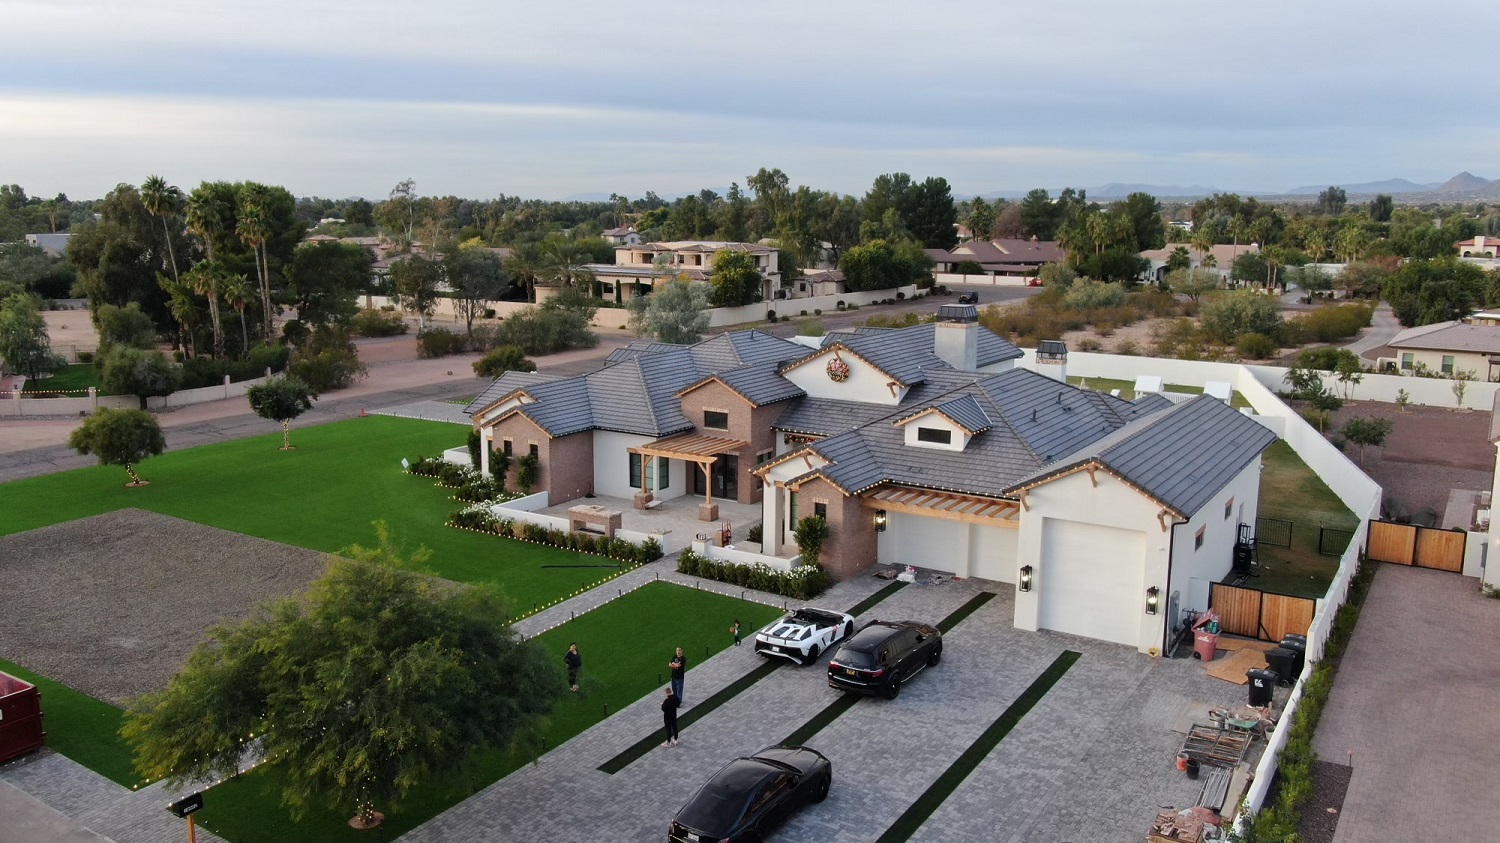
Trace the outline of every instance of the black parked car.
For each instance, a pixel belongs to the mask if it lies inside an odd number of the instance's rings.
[[[924,668],[939,664],[942,652],[942,635],[936,627],[914,621],[877,621],[869,623],[845,641],[828,665],[829,685],[837,689],[866,694],[882,694],[891,700],[898,696],[902,684]]]
[[[774,746],[730,762],[717,772],[678,813],[670,825],[668,840],[674,843],[723,843],[760,839],[804,804],[823,801],[830,790],[832,773],[830,760],[814,749],[798,746]]]

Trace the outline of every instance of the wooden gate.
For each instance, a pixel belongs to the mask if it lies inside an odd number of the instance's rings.
[[[1278,642],[1288,633],[1306,635],[1311,624],[1316,607],[1316,599],[1266,592],[1244,587],[1216,583],[1211,586],[1209,606],[1219,617],[1222,632]]]
[[[1462,572],[1467,538],[1464,530],[1445,530],[1387,521],[1370,521],[1366,555],[1372,560],[1453,572]]]

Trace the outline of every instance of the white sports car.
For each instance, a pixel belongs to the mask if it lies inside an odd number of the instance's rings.
[[[755,650],[762,656],[788,659],[800,665],[805,665],[814,661],[834,644],[854,632],[854,618],[847,614],[830,610],[814,608],[803,608],[791,612],[756,633],[755,638]]]

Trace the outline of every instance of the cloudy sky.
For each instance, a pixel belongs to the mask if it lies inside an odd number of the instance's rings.
[[[1500,178],[1500,114],[1494,107],[1494,4],[1437,0],[1374,3],[1339,0],[1040,0],[1028,3],[859,0],[761,0],[754,2],[395,0],[0,0],[0,183],[19,183],[34,195],[100,196],[116,183],[158,174],[188,188],[207,178],[282,184],[297,195],[383,197],[400,178],[415,178],[419,193],[558,198],[580,193],[671,194],[740,182],[761,167],[781,167],[795,184],[860,194],[883,171],[945,176],[958,194],[1123,182],[1265,191],[1401,177],[1420,182],[1443,181],[1462,170]]]

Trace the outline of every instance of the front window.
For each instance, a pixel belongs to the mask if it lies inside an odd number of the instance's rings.
[[[510,439],[503,439],[503,453],[507,456],[513,456],[513,441]]]
[[[1451,355],[1443,355],[1442,360],[1441,369],[1442,373],[1450,375],[1454,373],[1455,365],[1455,356]]]
[[[539,458],[539,447],[537,443],[533,443],[529,445],[529,455],[533,458]]]
[[[917,441],[941,444],[951,444],[952,434],[951,430],[923,427],[918,427],[917,432]]]
[[[818,518],[826,520],[827,518],[827,503],[818,502],[814,504],[814,516]]]
[[[1413,359],[1414,355],[1410,352],[1406,352],[1401,355],[1400,369],[1409,370],[1413,368]]]
[[[703,427],[712,429],[727,430],[729,426],[728,412],[719,411],[705,410]]]
[[[628,485],[632,488],[642,488],[642,455],[635,453],[628,454],[629,464],[628,470],[629,474]]]

